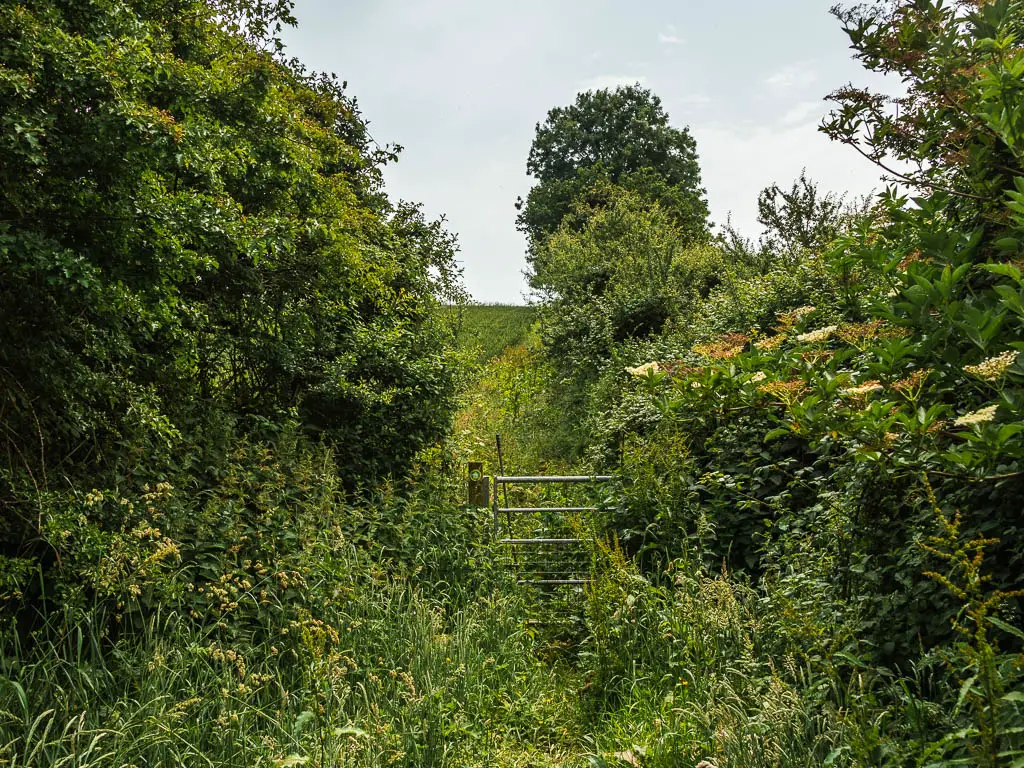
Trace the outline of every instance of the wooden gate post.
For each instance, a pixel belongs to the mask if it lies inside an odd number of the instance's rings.
[[[483,475],[483,462],[468,462],[468,506],[481,508],[490,506],[490,477]]]

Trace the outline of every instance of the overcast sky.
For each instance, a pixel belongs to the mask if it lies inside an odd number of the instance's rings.
[[[724,3],[690,0],[523,0],[501,3],[485,0],[295,0],[298,28],[285,31],[289,52],[315,70],[333,72],[347,81],[377,142],[403,145],[401,160],[384,171],[390,196],[422,203],[429,217],[446,216],[449,229],[458,234],[466,284],[476,301],[523,303],[524,238],[515,230],[515,200],[531,187],[524,167],[535,127],[552,107],[570,104],[581,90],[639,82],[660,96],[674,126],[688,126],[695,138],[713,222],[723,223],[729,214],[742,233],[757,236],[756,193],[774,181],[787,186],[803,168],[826,189],[863,194],[879,186],[877,171],[851,149],[833,144],[815,129],[828,108],[821,98],[842,84],[873,82],[851,57],[848,41],[828,11],[832,0],[734,0]]]

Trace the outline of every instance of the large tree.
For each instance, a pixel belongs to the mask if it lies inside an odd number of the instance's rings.
[[[452,298],[455,243],[438,227],[425,222],[414,208],[392,205],[383,193],[379,167],[394,154],[375,145],[343,84],[280,59],[272,28],[290,21],[287,3],[268,0],[97,1],[41,0],[0,6],[0,452],[45,487],[47,469],[73,475],[74,466],[114,467],[126,448],[170,439],[217,410],[238,418],[275,419],[292,410],[310,431],[330,437],[350,472],[397,470],[423,443],[441,434],[454,385],[434,306]]]
[[[560,226],[575,204],[584,199],[603,182],[611,182],[661,204],[689,239],[699,239],[706,233],[708,212],[701,181],[694,139],[686,128],[673,128],[659,98],[639,84],[579,93],[573,105],[551,109],[543,124],[538,124],[527,162],[527,172],[537,180],[524,202],[520,198],[518,224],[531,240],[531,251]]]

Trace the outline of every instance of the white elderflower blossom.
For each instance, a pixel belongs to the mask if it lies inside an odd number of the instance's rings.
[[[635,367],[625,367],[626,372],[633,376],[639,377],[647,375],[649,373],[658,373],[660,370],[660,365],[655,361],[654,361]]]
[[[954,421],[954,426],[969,426],[991,422],[994,418],[999,405],[990,405],[973,412],[961,416]]]
[[[833,333],[837,330],[837,326],[834,325],[821,328],[816,330],[801,334],[796,337],[797,341],[803,343],[814,343],[823,342],[829,339]]]
[[[847,396],[861,396],[876,392],[882,391],[883,387],[877,380],[871,380],[860,385],[846,388],[840,390],[840,394]]]
[[[964,366],[963,370],[968,373],[975,375],[985,380],[991,381],[1000,378],[1017,360],[1019,352],[1015,350],[1009,350],[997,356],[989,358],[976,365]]]

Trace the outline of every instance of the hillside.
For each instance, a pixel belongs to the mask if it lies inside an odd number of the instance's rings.
[[[478,362],[485,362],[500,355],[505,349],[522,344],[530,334],[538,317],[537,308],[532,306],[521,306],[501,304],[468,304],[455,310],[460,325],[457,342],[460,347],[470,352]]]

